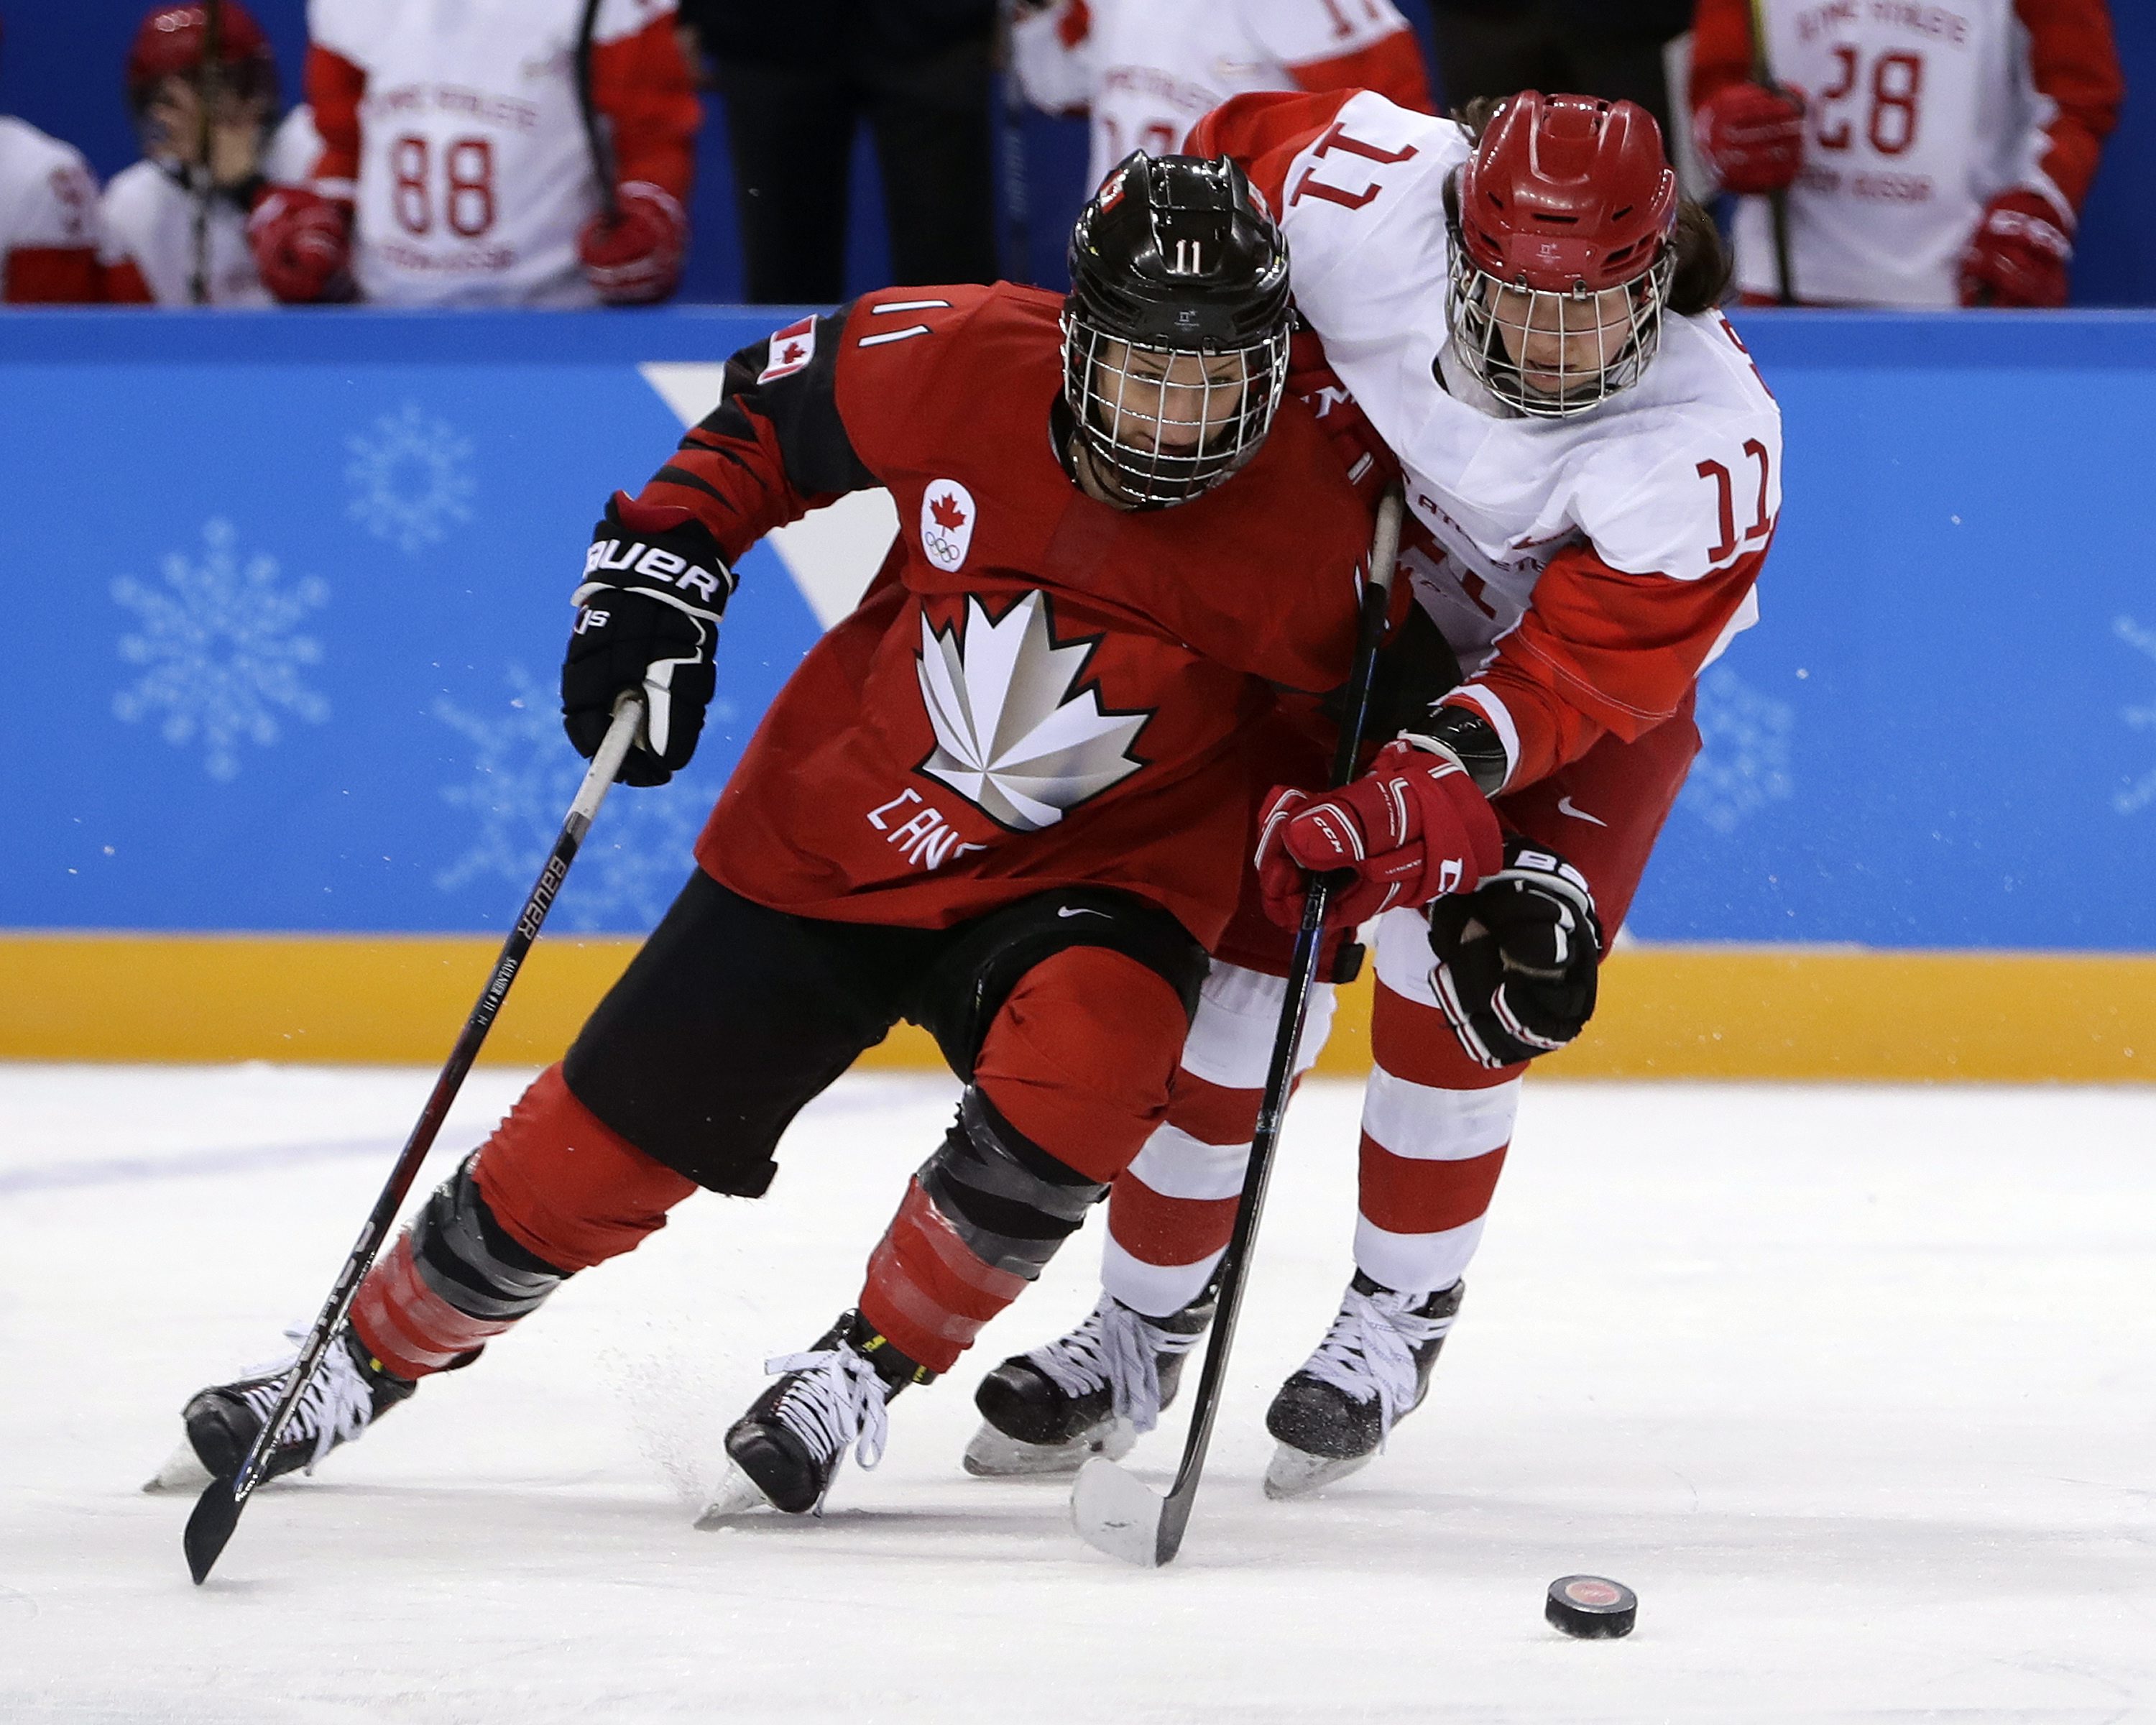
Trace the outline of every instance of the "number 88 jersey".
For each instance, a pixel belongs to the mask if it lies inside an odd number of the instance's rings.
[[[352,198],[355,207],[354,275],[366,300],[402,305],[582,305],[597,302],[579,268],[575,244],[581,227],[600,210],[601,195],[577,95],[576,49],[584,0],[311,0],[308,88],[326,147],[314,184],[326,196]],[[670,36],[674,0],[603,0],[593,34],[594,62],[652,33]],[[685,191],[685,151],[680,184],[664,188],[679,196]]]

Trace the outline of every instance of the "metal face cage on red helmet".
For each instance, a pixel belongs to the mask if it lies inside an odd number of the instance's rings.
[[[1220,484],[1250,459],[1269,431],[1284,389],[1291,317],[1286,241],[1255,191],[1231,160],[1134,153],[1116,166],[1077,218],[1068,253],[1072,287],[1062,315],[1065,397],[1082,446],[1122,499],[1138,507],[1165,507],[1188,501]]]
[[[1676,261],[1676,186],[1655,119],[1634,103],[1525,91],[1497,109],[1453,187],[1448,320],[1455,352],[1471,374],[1502,402],[1526,415],[1559,418],[1584,412],[1638,382],[1656,354]]]
[[[151,11],[139,27],[127,57],[126,76],[131,105],[139,117],[166,77],[198,77],[209,54],[213,24],[208,5],[197,0],[192,3],[164,5]],[[240,0],[219,0],[214,26],[218,77],[226,90],[242,98],[259,100],[267,110],[275,109],[279,82],[274,54],[266,34]]]

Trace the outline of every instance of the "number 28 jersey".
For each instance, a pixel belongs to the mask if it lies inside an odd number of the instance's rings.
[[[601,208],[601,193],[577,95],[576,50],[585,0],[311,0],[309,90],[326,147],[315,173],[316,191],[354,202],[354,272],[363,299],[383,304],[582,305],[597,302],[576,257],[578,231]],[[607,107],[608,60],[649,53],[649,71],[629,99],[636,111],[603,114],[624,181],[646,177],[677,198],[685,195],[696,106],[671,40],[674,0],[601,0],[593,33],[594,81]],[[674,148],[637,150],[655,119],[658,131],[678,134]]]
[[[1768,59],[1774,79],[1801,90],[1807,105],[1802,169],[1788,197],[1792,276],[1804,301],[1942,307],[1958,304],[1958,263],[1992,198],[2006,190],[2028,190],[2051,204],[2060,227],[2071,235],[2121,96],[2121,80],[2103,0],[1765,0]],[[1702,0],[1697,13],[1691,96],[1696,105],[1750,74],[1749,0]],[[1740,285],[1750,293],[1773,295],[1780,288],[1765,199],[1741,199],[1735,225]]]

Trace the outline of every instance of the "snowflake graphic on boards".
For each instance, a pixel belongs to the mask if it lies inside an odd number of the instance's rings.
[[[429,416],[416,402],[407,402],[399,412],[377,417],[370,430],[348,437],[346,476],[352,491],[346,514],[374,536],[394,544],[408,555],[444,538],[451,525],[473,520],[470,501],[477,486],[470,468],[474,445],[446,422]]]
[[[301,668],[320,663],[321,644],[299,629],[309,613],[326,604],[330,588],[316,576],[286,583],[276,558],[259,552],[242,559],[234,525],[220,517],[205,523],[199,562],[177,550],[164,556],[162,583],[152,585],[126,575],[111,583],[112,598],[139,619],[140,630],[121,636],[117,650],[125,661],[145,668],[138,680],[114,696],[113,711],[131,724],[162,713],[161,735],[175,748],[201,743],[207,774],[223,783],[238,776],[243,742],[267,748],[280,740],[280,712],[316,724],[327,720],[330,703],[301,680]]]
[[[2156,768],[2153,768],[2128,787],[2115,794],[2112,803],[2120,815],[2132,814],[2156,801]],[[2130,617],[2121,615],[2113,621],[2113,634],[2156,662],[2156,631],[2141,627]],[[2156,701],[2144,706],[2130,706],[2121,709],[2121,718],[2130,727],[2143,731],[2156,730]]]
[[[1726,665],[1712,668],[1700,682],[1695,716],[1703,743],[1678,801],[1718,833],[1727,834],[1769,803],[1789,798],[1794,793],[1789,770],[1794,710],[1789,704],[1754,690]]]
[[[472,777],[441,788],[442,801],[470,815],[477,832],[461,855],[434,877],[439,891],[454,893],[475,882],[497,880],[526,891],[544,860],[587,768],[562,735],[557,696],[513,664],[505,676],[511,694],[505,708],[491,714],[472,713],[444,696],[434,702],[433,716],[466,738],[472,747]],[[575,930],[648,929],[657,922],[693,869],[692,848],[719,791],[717,783],[678,775],[665,787],[615,788],[586,840],[553,914],[557,922]],[[711,703],[710,717],[721,723],[735,716],[737,710],[722,697]]]
[[[947,783],[998,824],[1019,833],[1039,831],[1060,821],[1066,810],[1121,782],[1144,763],[1127,752],[1152,713],[1110,714],[1103,709],[1097,686],[1072,695],[1096,643],[1090,639],[1058,646],[1054,641],[1052,610],[1045,594],[1029,593],[999,619],[992,619],[978,598],[967,600],[962,644],[958,629],[937,630],[924,614],[917,679],[938,745],[919,770]]]

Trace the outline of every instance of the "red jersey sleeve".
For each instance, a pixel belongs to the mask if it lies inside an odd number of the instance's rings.
[[[1671,717],[1755,583],[1767,552],[1764,545],[1702,581],[1683,581],[1616,571],[1583,545],[1560,552],[1541,576],[1522,622],[1499,642],[1496,658],[1440,703],[1467,706],[1482,712],[1505,738],[1512,762],[1505,788],[1517,789],[1580,757],[1605,732],[1631,741]]]
[[[154,303],[154,296],[134,259],[127,256],[116,264],[104,266],[102,270],[103,298],[106,303],[123,305],[146,305]]]
[[[1749,0],[1697,0],[1693,18],[1691,59],[1688,97],[1691,108],[1696,110],[1730,85],[1751,81],[1753,61]]]
[[[857,455],[838,408],[836,371],[851,306],[829,316],[803,319],[734,355],[727,362],[719,407],[685,435],[674,455],[642,490],[640,501],[687,508],[712,531],[729,560],[737,560],[762,536],[845,493],[879,484]]]
[[[685,203],[693,176],[695,139],[701,123],[701,109],[674,28],[671,11],[637,30],[610,41],[595,43],[592,51],[593,97],[595,107],[611,121],[617,182],[654,184]]]
[[[2125,90],[2106,0],[2015,0],[2015,12],[2029,35],[2030,81],[2051,116],[2039,126],[2031,147],[2041,192],[2056,191],[2066,203],[2066,216],[2076,217],[2096,172],[2104,140],[2114,127]]]
[[[4,300],[11,304],[74,304],[95,302],[102,298],[101,271],[95,246],[88,247],[18,247],[6,253],[0,270],[4,275]]]
[[[1419,44],[1412,29],[1403,29],[1357,51],[1340,56],[1293,64],[1289,69],[1301,90],[1317,92],[1363,89],[1373,90],[1400,106],[1430,114],[1436,113]]]
[[[1332,90],[1316,93],[1259,92],[1235,96],[1200,117],[1189,131],[1184,147],[1188,153],[1206,157],[1229,156],[1240,167],[1276,211],[1285,208],[1284,182],[1290,167],[1301,151],[1333,121],[1340,109],[1359,91],[1353,90]]]
[[[346,59],[319,45],[310,45],[305,68],[305,86],[323,148],[313,168],[313,189],[321,196],[349,202],[354,198],[360,159],[359,107],[366,90],[366,72]]]

